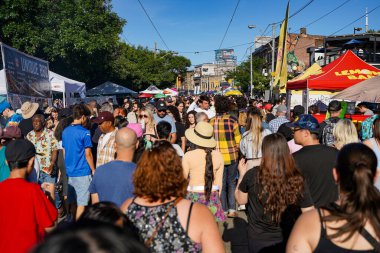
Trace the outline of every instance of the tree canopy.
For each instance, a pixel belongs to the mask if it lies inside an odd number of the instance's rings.
[[[176,56],[169,52],[160,52],[154,58],[154,52],[142,47],[129,46],[119,38],[126,21],[113,12],[110,0],[34,0],[30,1],[20,0],[2,0],[0,4],[0,40],[5,43],[24,52],[49,61],[50,69],[67,77],[86,82],[91,87],[108,80],[137,89],[141,89],[153,84],[160,86],[174,85],[177,75],[185,72],[191,64],[189,60],[181,56]]]
[[[235,70],[227,72],[226,80],[230,79],[234,79],[236,84],[237,85],[241,86],[243,91],[247,91],[249,87],[250,83],[250,61],[249,59],[243,62],[238,66],[237,66]],[[255,91],[263,91],[269,88],[269,78],[262,75],[262,69],[264,65],[264,60],[260,58],[254,57],[252,59],[252,81]]]

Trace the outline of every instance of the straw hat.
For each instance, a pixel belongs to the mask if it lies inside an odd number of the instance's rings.
[[[39,104],[37,103],[32,103],[28,101],[26,102],[24,102],[21,107],[22,116],[24,119],[28,119],[32,117],[38,109],[39,108]]]
[[[216,146],[216,142],[213,136],[214,134],[213,128],[209,123],[205,122],[200,122],[196,124],[195,128],[190,128],[186,130],[185,135],[185,136],[189,141],[198,146],[208,148],[213,148]]]

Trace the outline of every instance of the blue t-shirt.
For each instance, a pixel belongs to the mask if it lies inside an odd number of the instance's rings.
[[[4,145],[0,150],[0,182],[8,178],[9,178],[10,174],[10,170],[6,162],[5,152],[6,148]]]
[[[173,118],[174,117],[168,116],[170,115],[165,115],[165,117],[161,118],[156,114],[154,114],[154,120],[157,125],[160,121],[166,121],[171,124],[172,130],[171,128],[171,133],[175,133],[177,132],[176,129],[175,122]]]
[[[136,168],[136,164],[131,162],[126,162],[118,160],[115,160],[98,167],[95,172],[91,183],[89,189],[89,193],[97,193],[99,197],[99,201],[109,201],[114,203],[118,206],[121,206],[126,199],[133,197],[133,193],[134,189],[132,180],[132,176]]]
[[[90,131],[80,125],[71,125],[64,130],[62,136],[62,145],[64,149],[65,153],[65,158],[66,172],[67,176],[72,177],[77,177],[86,176],[91,174],[91,169],[87,162],[85,154],[85,149],[92,147]]]

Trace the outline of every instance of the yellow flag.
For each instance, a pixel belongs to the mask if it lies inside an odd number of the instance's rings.
[[[289,0],[288,3],[285,18],[281,26],[279,39],[278,50],[276,66],[276,71],[275,69],[276,74],[275,78],[274,85],[278,85],[280,89],[280,93],[285,93],[286,91],[287,75],[287,43],[287,33],[289,9]]]

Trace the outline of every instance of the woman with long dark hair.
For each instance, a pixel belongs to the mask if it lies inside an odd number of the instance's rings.
[[[224,221],[226,217],[221,206],[220,197],[219,198],[222,186],[224,163],[221,153],[215,150],[216,142],[213,136],[213,128],[209,123],[203,122],[199,122],[194,129],[188,129],[185,133],[187,139],[195,145],[195,149],[189,151],[184,155],[182,163],[184,171],[184,176],[189,179],[188,192],[186,198],[194,202],[197,202],[206,205],[214,215],[216,221]]]
[[[303,214],[297,221],[290,237],[287,247],[287,253],[301,252],[305,253],[312,252],[329,252],[344,253],[363,252],[367,253],[372,252],[380,252],[380,193],[373,184],[376,177],[377,159],[373,151],[368,147],[360,143],[351,143],[343,147],[338,154],[336,167],[333,171],[334,178],[338,184],[340,191],[338,201],[326,207]]]
[[[262,157],[260,166],[247,170],[245,159],[241,159],[238,169],[240,173],[235,195],[238,204],[247,204],[249,248],[249,252],[283,252],[286,244],[286,233],[289,229],[287,223],[293,213],[291,210],[296,210],[298,206],[304,211],[311,209],[313,204],[310,196],[304,184],[304,180],[300,172],[297,170],[295,162],[290,153],[285,137],[278,133],[268,135],[263,139],[262,148]]]
[[[177,132],[177,137],[176,144],[178,144],[184,152],[185,150],[186,141],[185,134],[185,127],[183,123],[182,124],[181,119],[179,111],[177,108],[177,107],[170,105],[171,106],[167,106],[167,114],[173,117],[175,121],[175,124]]]

